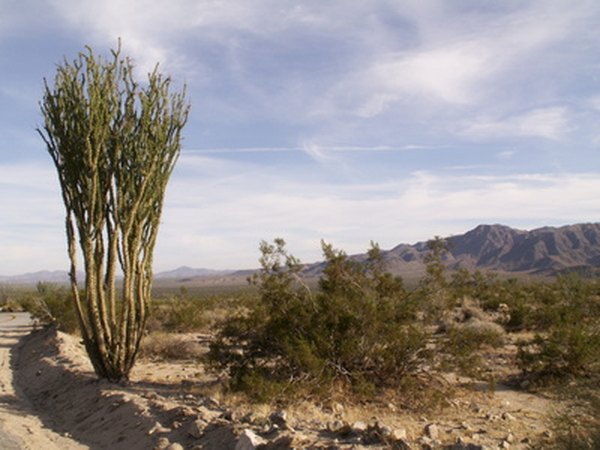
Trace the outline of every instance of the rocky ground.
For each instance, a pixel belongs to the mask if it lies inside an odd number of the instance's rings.
[[[406,411],[400,401],[379,405],[348,405],[336,400],[318,405],[304,402],[282,410],[267,406],[252,406],[232,397],[222,397],[214,387],[216,380],[204,372],[199,364],[190,361],[175,363],[140,361],[128,384],[118,385],[96,381],[82,347],[76,338],[48,329],[36,331],[21,340],[13,358],[14,384],[37,413],[44,428],[93,449],[283,449],[298,448],[321,449],[438,449],[527,449],[552,437],[550,417],[565,407],[557,401],[498,384],[494,385],[450,374],[445,379],[453,395],[444,401],[446,407],[427,414]],[[510,358],[515,349],[509,343],[501,354],[488,355],[496,359]]]

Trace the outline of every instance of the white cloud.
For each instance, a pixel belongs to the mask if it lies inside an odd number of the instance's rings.
[[[157,250],[156,264],[166,269],[174,265],[172,261],[181,257],[181,264],[223,268],[256,266],[257,246],[260,240],[282,236],[289,242],[291,250],[305,261],[319,260],[320,255],[318,242],[322,237],[351,253],[363,251],[371,239],[378,241],[386,249],[402,242],[412,242],[433,236],[462,232],[480,223],[502,223],[527,229],[542,224],[556,225],[599,220],[600,210],[595,194],[600,188],[600,174],[593,173],[551,174],[526,174],[506,176],[445,175],[422,171],[394,180],[375,180],[358,184],[342,184],[324,181],[309,183],[303,182],[302,175],[236,164],[229,168],[224,163],[221,173],[215,173],[212,168],[205,171],[198,167],[194,178],[181,177],[173,181],[167,196],[162,233]],[[217,179],[227,180],[221,183],[210,179],[209,172]]]
[[[322,180],[307,182],[305,173],[260,166],[255,163],[233,162],[195,154],[183,155],[168,189],[155,258],[156,270],[168,269],[182,264],[215,268],[256,267],[258,241],[282,236],[289,242],[291,250],[306,262],[320,259],[319,241],[322,237],[350,253],[365,251],[371,239],[379,242],[383,248],[390,248],[401,242],[413,242],[434,236],[462,232],[480,223],[499,222],[523,228],[600,220],[600,210],[596,193],[600,191],[600,173],[532,174],[492,176],[445,174],[422,171],[392,179],[373,179],[359,183]],[[3,250],[0,274],[11,274],[33,270],[63,268],[67,264],[63,227],[64,215],[53,167],[21,163],[17,165],[0,165],[1,191],[0,208],[3,212],[3,225],[0,235],[0,246]]]
[[[316,109],[316,114],[326,115],[338,110],[350,110],[360,117],[373,118],[397,104],[411,107],[413,113],[430,110],[430,105],[448,106],[479,105],[494,101],[491,97],[498,95],[503,103],[505,93],[496,91],[498,84],[505,82],[523,71],[523,64],[530,64],[551,46],[579,33],[578,24],[583,20],[588,20],[590,4],[582,4],[575,6],[558,3],[537,3],[507,14],[474,16],[467,14],[458,15],[437,2],[426,2],[427,7],[409,8],[405,12],[417,24],[420,41],[408,48],[398,45],[392,51],[385,45],[375,49],[349,74],[330,90]],[[431,7],[434,3],[439,7],[437,12]]]
[[[462,128],[461,133],[471,137],[492,139],[500,137],[516,136],[537,137],[553,140],[559,140],[571,130],[569,111],[563,107],[549,107],[547,108],[535,109],[522,114],[515,115],[501,120],[487,119],[481,119],[473,121],[467,124]]]

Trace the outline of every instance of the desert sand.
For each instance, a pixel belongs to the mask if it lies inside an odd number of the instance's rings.
[[[451,376],[448,382],[455,384],[453,398],[448,400],[448,408],[428,414],[405,411],[400,404],[378,405],[353,405],[333,403],[315,405],[308,402],[287,407],[284,412],[272,406],[254,406],[209,392],[214,381],[197,362],[164,362],[140,361],[128,383],[116,384],[96,380],[79,339],[50,328],[34,330],[29,326],[15,323],[0,331],[0,385],[2,389],[0,400],[0,430],[11,434],[4,448],[51,449],[235,449],[255,448],[251,442],[268,444],[265,448],[302,448],[377,449],[390,448],[390,439],[395,440],[399,448],[420,448],[424,443],[436,448],[497,448],[526,449],[535,440],[551,435],[549,417],[561,405],[541,396],[497,386],[493,389]]]

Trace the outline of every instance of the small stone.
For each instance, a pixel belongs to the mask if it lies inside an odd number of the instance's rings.
[[[552,437],[552,432],[548,430],[547,430],[542,433],[543,437],[550,438]]]
[[[402,428],[396,428],[391,432],[390,437],[393,441],[399,441],[403,440],[407,438],[407,433],[406,429]]]
[[[344,422],[343,422],[339,420],[335,420],[327,423],[327,429],[328,431],[337,433],[340,430],[345,426]]]
[[[252,431],[253,430],[246,429],[242,431],[242,432],[235,446],[235,450],[253,450],[257,449],[257,447],[266,443],[266,441]]]
[[[273,424],[277,425],[282,428],[285,428],[287,424],[287,415],[286,411],[280,410],[282,411],[277,411],[272,413],[269,417],[269,419]]]
[[[361,433],[367,430],[367,425],[365,422],[359,421],[355,421],[351,426],[353,431],[357,433]]]
[[[379,427],[380,432],[382,437],[387,437],[391,436],[392,432],[392,430],[389,426],[383,425]]]
[[[334,402],[332,405],[332,409],[334,413],[341,414],[344,412],[344,406],[341,404],[337,402]]]
[[[515,439],[515,437],[513,433],[511,432],[506,436],[504,440],[509,443],[513,443]]]
[[[468,431],[472,430],[472,428],[469,423],[465,422],[462,422],[460,425],[460,426],[463,430]]]
[[[517,419],[509,413],[508,412],[504,412],[502,415],[502,419],[509,421],[513,421]]]
[[[164,450],[171,444],[167,437],[162,437],[158,439],[154,447],[153,446],[153,450]]]
[[[292,446],[294,439],[295,438],[291,435],[285,434],[281,436],[280,436],[272,442],[272,446],[277,449],[280,448],[285,448],[285,449],[289,448],[293,448]],[[270,444],[269,447],[271,446]]]
[[[187,431],[189,435],[195,438],[199,438],[203,436],[204,430],[206,426],[206,422],[200,419],[198,419],[192,422],[189,424]]]
[[[434,440],[438,438],[439,436],[439,431],[438,426],[432,423],[427,425],[424,428],[425,435],[430,438]]]
[[[156,422],[154,426],[148,431],[148,435],[164,433],[169,433],[172,429],[165,427],[158,422]]]
[[[220,405],[219,401],[212,397],[206,397],[205,400],[204,404],[210,406],[215,407],[219,407]]]
[[[171,425],[172,428],[175,429],[179,429],[182,425],[183,424],[179,421],[173,421]]]
[[[219,417],[227,421],[234,421],[235,419],[235,414],[234,412],[230,410],[225,410]]]
[[[509,449],[510,447],[510,443],[505,440],[503,440],[500,445],[500,448],[505,449]]]
[[[165,450],[184,450],[184,448],[181,444],[177,443],[172,443],[168,445]]]

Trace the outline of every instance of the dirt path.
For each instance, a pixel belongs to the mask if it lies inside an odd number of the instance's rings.
[[[37,450],[41,448],[48,450],[79,450],[89,448],[54,432],[46,427],[33,412],[29,403],[15,386],[13,378],[13,365],[11,359],[11,353],[21,339],[31,331],[29,315],[24,313],[0,313],[0,448],[7,449],[26,449]]]

